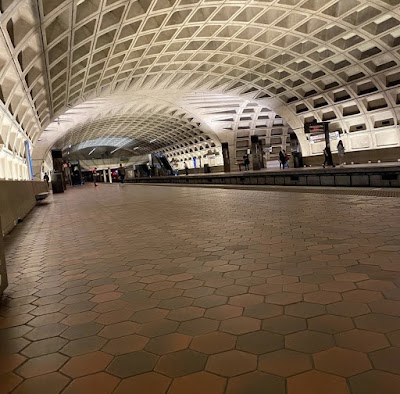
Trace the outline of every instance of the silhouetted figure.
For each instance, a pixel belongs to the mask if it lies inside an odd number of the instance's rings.
[[[245,171],[249,171],[250,167],[249,168],[250,164],[249,155],[246,153],[243,157],[243,159],[245,167]]]
[[[286,155],[284,149],[282,152],[282,149],[279,153],[279,157],[280,169],[284,169],[285,167],[286,159]]]
[[[343,165],[344,158],[345,152],[345,148],[343,144],[342,140],[339,140],[338,144],[337,145],[338,154],[339,162],[340,165]]]
[[[334,167],[336,166],[333,164],[333,160],[331,150],[329,145],[327,145],[324,150],[324,160],[323,167],[324,169],[326,165]]]
[[[97,184],[97,168],[94,168],[93,173],[93,182],[95,187],[99,186]]]
[[[119,169],[118,167],[118,172],[120,179],[120,183],[123,184],[124,182],[126,172],[124,167],[123,167],[121,163]]]
[[[49,177],[47,173],[45,173],[44,176],[44,180],[47,184],[48,186],[49,184]]]
[[[185,175],[189,175],[189,169],[186,162],[184,164]]]

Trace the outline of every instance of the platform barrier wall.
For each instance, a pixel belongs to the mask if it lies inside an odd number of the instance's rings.
[[[293,186],[330,186],[353,187],[400,187],[400,167],[387,167],[376,169],[365,169],[361,168],[357,169],[314,169],[297,171],[295,170],[286,170],[275,172],[268,172],[236,173],[214,174],[190,176],[165,177],[137,178],[128,182],[143,183],[162,183],[185,184],[214,184],[237,185],[260,185]]]
[[[8,285],[7,271],[6,268],[5,256],[3,238],[2,234],[0,232],[0,296],[1,296]],[[0,219],[0,229],[1,227],[1,217]]]
[[[17,223],[19,219],[23,219],[32,209],[35,206],[36,202],[35,196],[42,192],[47,192],[48,190],[46,182],[36,181],[6,181],[0,180],[0,213],[2,234],[6,234],[10,232]]]

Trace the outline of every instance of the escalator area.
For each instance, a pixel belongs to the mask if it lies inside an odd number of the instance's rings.
[[[174,171],[169,162],[165,156],[160,154],[153,154],[152,157],[152,162],[154,169],[154,175],[157,176],[169,176],[174,175]]]

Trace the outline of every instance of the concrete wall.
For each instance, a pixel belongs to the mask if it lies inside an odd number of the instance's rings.
[[[8,285],[7,273],[6,266],[4,250],[3,237],[1,233],[0,234],[0,297]],[[1,217],[0,219],[0,229],[1,227]]]
[[[47,185],[45,182],[33,181],[6,181],[0,180],[0,206],[1,228],[3,234],[6,234],[11,231],[18,221],[18,219],[22,219],[29,213],[36,203],[35,195],[39,193],[48,191]]]

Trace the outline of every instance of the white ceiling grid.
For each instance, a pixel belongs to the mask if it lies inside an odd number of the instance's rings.
[[[61,148],[82,145],[81,141],[85,141],[88,146],[96,146],[90,142],[95,141],[98,146],[110,146],[129,150],[133,153],[140,155],[162,150],[169,146],[184,147],[195,144],[214,143],[207,134],[200,129],[200,122],[189,114],[178,108],[163,104],[158,105],[134,102],[133,104],[128,104],[111,109],[100,117],[97,114],[94,118],[76,126],[56,144]],[[121,142],[110,141],[110,129],[113,137]],[[136,131],[132,135],[132,130]]]
[[[305,119],[330,120],[332,129],[363,136],[350,149],[392,146],[400,144],[396,126],[400,117],[398,106],[400,102],[400,9],[398,0],[274,0],[252,1],[162,0],[61,0],[17,1],[3,0],[2,26],[4,34],[10,34],[9,20],[13,19],[13,57],[20,65],[26,80],[23,92],[35,90],[33,104],[37,111],[37,121],[46,123],[46,119],[63,114],[67,108],[97,97],[104,97],[112,103],[115,97],[124,94],[134,97],[145,91],[157,98],[161,92],[182,91],[175,104],[182,103],[187,94],[199,92],[240,97],[243,101],[254,100],[284,117],[298,133]],[[108,134],[128,132],[126,115],[122,115],[109,127]],[[103,120],[99,120],[99,135],[104,135]],[[146,120],[141,114],[136,121],[141,127]],[[199,109],[195,114],[203,123],[202,113]],[[43,42],[45,54],[44,59],[39,51]],[[142,130],[131,130],[133,139]]]

